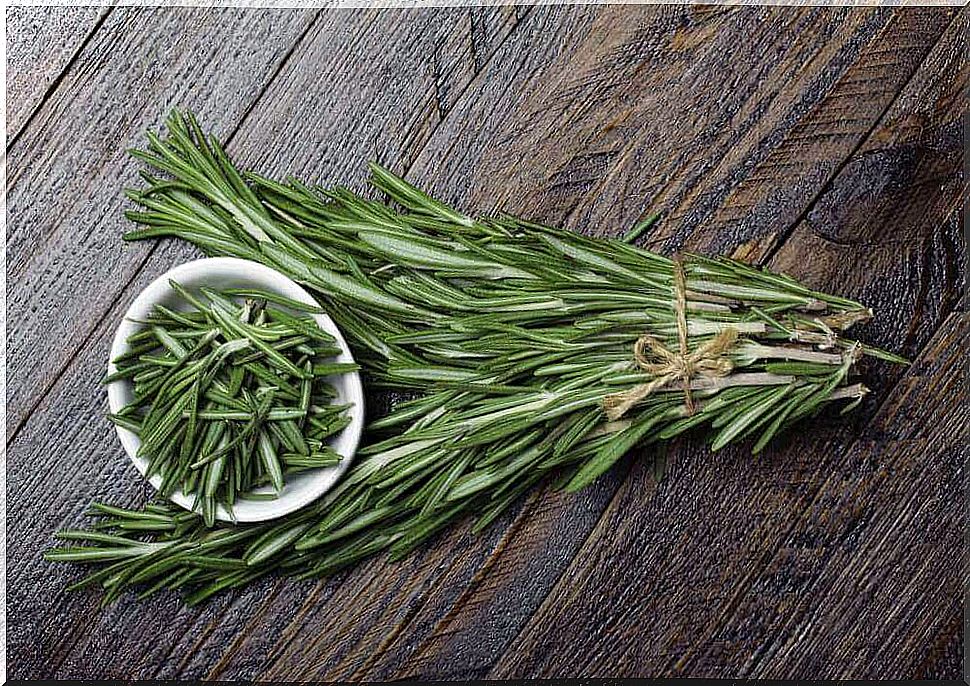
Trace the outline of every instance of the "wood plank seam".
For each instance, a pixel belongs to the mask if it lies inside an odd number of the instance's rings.
[[[506,43],[509,39],[529,18],[532,7],[527,7],[521,15],[517,15],[517,20],[499,44],[495,46],[484,62],[479,63],[478,56],[474,46],[474,20],[473,15],[469,14],[472,30],[469,34],[475,63],[475,73],[452,101],[452,106],[440,116],[439,120],[426,138],[425,142],[421,149],[416,152],[406,169],[403,176],[407,177],[411,174],[420,154],[427,146],[432,137],[434,131],[441,127],[455,110],[455,106],[463,97],[494,57],[500,47]],[[438,75],[435,74],[435,101],[439,114],[441,114],[441,99],[438,92]]]
[[[267,658],[278,658],[284,646],[288,645],[295,635],[301,621],[320,593],[331,579],[321,579],[314,586],[290,621],[280,633],[280,640]],[[220,673],[228,667],[238,645],[245,635],[240,631],[237,638],[222,655],[206,676],[206,680],[218,680]],[[195,645],[180,667],[179,673],[193,653],[197,652],[199,646]],[[278,588],[279,583],[285,580],[279,578],[273,588]],[[264,607],[268,610],[269,605],[267,602]]]
[[[499,541],[447,612],[437,621],[435,628],[421,644],[414,651],[414,656],[420,656],[425,646],[433,643],[436,638],[454,633],[453,630],[438,628],[447,626],[458,612],[462,605],[482,581],[498,564],[498,560],[525,523],[533,514],[533,508],[539,504],[541,496],[549,490],[548,486],[540,486],[531,492],[515,514],[513,519]],[[631,456],[627,456],[614,468],[621,472],[620,486],[632,469],[633,461]],[[550,592],[557,586],[569,567],[567,562],[549,586]],[[531,618],[545,603],[545,598],[538,604],[532,615],[522,621],[522,627],[527,626]],[[414,675],[406,672],[402,669],[396,674],[395,679],[413,678]],[[498,662],[504,653],[500,653],[496,662],[489,666],[481,668],[482,674],[487,674]],[[505,644],[506,649],[514,642],[518,634],[509,637]],[[585,544],[585,539],[576,549],[578,554]]]
[[[277,65],[270,77],[266,80],[225,139],[224,146],[228,147],[268,89],[280,73],[321,15],[323,9],[318,9],[297,38],[291,45]],[[194,649],[201,645],[218,623],[222,621],[238,599],[237,597],[232,604],[227,606],[222,613],[215,616],[211,619],[207,628],[196,642]],[[161,242],[157,241],[152,244],[126,284],[126,289],[140,275],[148,261],[158,248]],[[279,591],[279,581],[272,585],[267,595],[267,599],[262,608],[255,616],[259,618],[268,607],[271,601]],[[77,349],[58,376],[64,373],[83,346]],[[181,665],[187,664],[195,650],[190,650],[188,654],[182,658]],[[179,640],[175,639],[172,643],[166,659],[178,645]],[[156,677],[164,661],[161,661],[155,671]],[[239,635],[245,635],[245,629]]]
[[[226,612],[227,612],[232,608],[227,608]],[[144,263],[138,268],[141,269],[141,266],[144,266]],[[232,135],[235,135],[235,131],[234,130]],[[462,92],[464,92],[463,90]]]
[[[616,153],[613,160],[598,174],[599,181],[588,195],[594,198],[600,195],[601,190],[609,187],[613,176],[622,176],[624,161],[636,150],[628,143]],[[677,220],[682,218],[685,204],[690,207],[693,194],[692,190],[685,196],[675,197],[675,204],[664,211],[665,218],[669,220]],[[576,224],[577,219],[581,219],[584,204],[578,199],[565,210],[566,216],[563,222],[567,226]],[[652,193],[654,198],[663,197],[673,188],[679,185],[675,172],[673,180],[663,179]],[[658,238],[655,230],[649,239],[640,244],[646,247],[660,242],[669,244],[671,240],[685,238],[681,233],[662,235]],[[745,180],[752,180],[774,165],[770,156],[758,162],[760,169]],[[713,19],[706,30],[714,33],[719,23],[731,14],[712,14]],[[642,219],[656,210],[649,205],[641,211],[638,219]],[[651,131],[654,125],[651,121],[642,126],[642,131]],[[876,33],[865,42],[870,43],[878,39],[880,33]],[[707,173],[716,173],[717,165],[710,166]],[[688,234],[695,232],[697,227],[690,227]],[[891,20],[888,24],[884,22],[880,31],[891,24]],[[860,27],[860,35],[865,32],[864,27]],[[875,17],[869,21],[877,21],[879,17]]]
[[[227,661],[231,656],[233,648],[229,648],[231,649],[228,651],[224,657],[225,657]],[[313,602],[309,599],[307,599],[306,604],[305,602],[304,607],[309,607],[312,605],[308,604]],[[245,119],[248,114],[249,110],[247,110],[247,112],[243,114],[243,119]],[[237,645],[238,641],[233,641],[232,644],[234,648]],[[279,586],[275,586],[273,591],[278,590]],[[139,271],[144,266],[144,262],[140,267],[139,265]],[[836,174],[838,174],[841,168],[840,168],[836,170]],[[258,98],[263,96],[262,95],[262,91],[261,91],[259,96],[257,96]],[[423,598],[422,597],[421,601],[423,604],[425,602]],[[521,521],[523,520],[517,518],[516,521]],[[322,587],[323,586],[317,586],[318,589]],[[490,560],[493,558],[491,557],[488,559]],[[495,553],[493,551],[493,557]],[[558,583],[558,579],[557,581],[554,583]],[[269,607],[267,606],[269,605],[265,606],[263,607]],[[295,620],[293,621],[297,621],[299,620]],[[215,622],[212,623],[215,624]],[[254,103],[256,102],[255,100]]]
[[[891,397],[887,394],[883,399],[874,412],[873,417],[878,417],[886,410],[886,405],[890,400],[896,403],[900,402],[896,399]],[[812,497],[807,507],[802,508],[800,513],[796,520],[804,519],[811,510],[811,505],[817,500],[818,494],[817,492],[816,495]],[[928,341],[920,350],[920,356],[924,355],[927,351],[932,349],[937,342],[934,337]],[[493,667],[498,666],[505,659],[509,656],[510,649],[507,649],[496,661]],[[543,602],[534,614],[539,614],[540,611],[549,604],[552,591]],[[950,323],[952,318],[958,315],[951,313],[944,321],[939,328],[941,329]],[[862,439],[852,440],[846,450],[847,453]],[[675,662],[680,662],[672,659],[667,665],[668,669],[671,665],[676,666]],[[825,478],[825,483],[827,483],[836,475],[831,475]],[[908,372],[901,381],[911,377],[912,372]],[[510,643],[510,645],[521,636],[522,632],[520,632]],[[786,531],[786,536],[793,529],[790,525]],[[587,542],[585,540],[580,550],[580,551],[587,546]],[[612,500],[610,504],[604,511],[605,514],[612,504]],[[732,604],[736,604],[734,598],[729,602]],[[901,384],[897,384],[892,388],[896,388]],[[598,521],[597,530],[601,524]],[[820,493],[824,488],[819,488]],[[744,584],[739,585],[744,589]],[[785,540],[783,536],[781,540]],[[770,551],[773,553],[777,551]],[[495,678],[493,675],[491,678]]]
[[[179,672],[188,664],[191,658],[209,637],[215,628],[223,619],[226,613],[242,599],[238,596],[226,609],[224,613],[213,616],[208,623],[207,627],[199,636],[189,651],[179,660]],[[266,602],[253,613],[251,618],[239,632],[236,639],[230,644],[227,654],[231,655],[234,648],[239,642],[243,636],[247,635],[249,628],[262,619],[265,614],[269,609],[271,602],[279,592],[280,584],[275,582],[266,594]],[[174,640],[164,659],[160,660],[153,674],[152,680],[158,679],[159,672],[178,645],[179,640]]]
[[[535,609],[528,619],[522,622],[519,631],[506,642],[506,647],[489,668],[487,674],[491,674],[494,670],[506,657],[514,644],[526,630],[533,618],[553,602],[552,598],[555,590],[563,583],[563,579],[570,570],[574,560],[599,536],[601,530],[608,526],[607,515],[622,490],[631,470],[629,464],[624,464],[625,473],[616,490],[600,513],[596,523],[575,549],[576,551],[569,563],[565,564],[553,583],[549,585],[548,589],[541,602],[537,604]],[[578,587],[572,590],[572,597],[581,591]]]
[[[827,487],[838,475],[830,474],[821,482],[813,499],[803,508],[798,516],[792,519],[780,540],[785,540],[800,527],[806,514],[817,501],[820,495],[826,491]],[[922,355],[932,343],[939,330],[948,324],[949,318],[953,316],[955,301],[945,301],[941,307],[942,311],[939,323],[923,346],[919,347],[916,358]],[[743,582],[738,585],[738,592],[732,597],[718,617],[712,620],[708,626],[713,627],[717,626],[721,620],[731,615],[739,604],[744,594],[750,589]],[[878,403],[873,411],[873,418],[881,415],[895,390],[900,384],[905,382],[907,374],[899,377],[895,383],[887,387],[881,395]],[[767,549],[759,559],[757,565],[751,565],[743,579],[750,579],[766,567],[777,551]],[[699,647],[695,643],[678,659],[669,661],[667,667],[676,670],[686,663],[689,657],[696,653]],[[764,657],[759,652],[748,666],[752,672]],[[920,287],[920,295],[916,300],[922,300],[922,295],[929,289],[929,281],[923,281]],[[915,329],[907,335],[904,345],[915,344]],[[923,250],[922,255],[924,262],[931,259],[930,252]],[[847,454],[859,440],[852,441],[846,449]],[[928,239],[924,239],[919,243],[925,243]]]
[[[99,30],[113,10],[114,5],[108,7],[107,11],[98,18],[90,30],[78,45],[64,66],[57,74],[17,131],[9,138],[5,149],[8,154],[34,120],[37,114],[44,106],[57,90],[65,77],[95,35]]]
[[[396,638],[401,635],[411,622],[424,606],[424,602],[418,602],[409,607],[403,618],[391,629],[380,643],[377,648],[364,663],[354,670],[349,679],[355,681],[363,681],[365,675],[374,664],[386,651],[388,646],[392,645]],[[453,556],[450,563],[440,576],[445,577],[461,560],[459,556]]]
[[[8,444],[13,442],[48,392],[71,366],[80,352],[93,336],[97,329],[93,328],[83,338],[55,375],[53,375],[29,410],[11,430],[8,437]],[[224,147],[228,147],[242,125],[290,58],[296,48],[304,39],[313,25],[318,19],[323,9],[319,9],[298,39],[289,49],[270,78],[263,85],[238,122],[223,142]],[[161,242],[155,241],[149,248],[145,255],[122,288],[122,292],[130,286],[141,274],[148,261],[154,254]],[[94,34],[93,30],[66,68],[58,77],[54,85],[58,85],[90,39]],[[34,116],[54,90],[53,86],[31,115],[17,136],[27,128]],[[524,22],[528,15],[528,9],[504,38],[502,43]],[[440,114],[440,98],[437,92],[437,78],[436,80],[435,105]],[[474,80],[474,76],[460,93],[456,101],[467,91]],[[476,72],[476,77],[490,60],[495,50]],[[435,127],[440,126],[447,116],[447,112],[443,117],[439,115],[439,120]],[[108,15],[107,12],[97,25],[98,28]],[[413,159],[407,170],[413,168]],[[13,139],[7,149],[13,145]]]
[[[98,333],[99,340],[104,340],[105,332],[106,327],[101,327],[101,330],[99,334]],[[66,79],[65,84],[70,83],[71,78],[70,74]],[[29,138],[34,130],[28,130],[28,135],[24,138]],[[239,109],[241,110],[248,103],[244,102],[240,104],[243,106]],[[295,34],[293,35],[287,43],[293,42],[292,41],[294,37],[295,39]],[[282,45],[284,52],[287,46],[288,47],[287,45]],[[186,613],[182,616],[190,616],[191,613]],[[248,130],[252,131],[252,126],[248,126]],[[159,253],[163,253],[165,249],[161,249],[160,251],[159,249]],[[98,39],[96,39],[94,43],[98,43]],[[279,58],[278,56],[274,62],[275,63]],[[60,95],[57,95],[56,98],[60,98]],[[255,85],[260,86],[260,82]],[[84,58],[82,58],[82,63],[84,62]],[[85,616],[89,614],[84,612]],[[113,16],[117,17],[117,13]],[[301,24],[305,24],[304,20]],[[103,31],[102,29],[102,37],[103,35],[104,29]],[[270,65],[271,69],[274,65]],[[238,141],[238,136],[236,139],[237,143]],[[142,252],[139,252],[139,258],[141,253]],[[280,56],[282,53],[282,51],[280,51]],[[103,45],[103,40],[101,42]],[[236,116],[238,117],[238,113]],[[309,17],[306,18],[309,19]],[[246,99],[249,100],[249,98]],[[43,115],[44,114],[40,115],[43,116]],[[302,25],[301,28],[302,30]],[[262,78],[261,81],[263,80]]]
[[[746,581],[753,578],[767,567],[773,557],[777,554],[777,550],[766,549],[756,563],[748,566],[748,572],[738,586],[737,591],[724,607],[720,614],[706,625],[712,629],[720,624],[723,619],[731,616],[740,603],[744,595],[751,590]],[[813,496],[801,507],[798,515],[792,519],[778,540],[788,540],[794,532],[798,529],[821,495],[825,493],[829,484],[840,475],[829,473],[822,480]],[[695,654],[700,646],[693,644],[678,658],[669,660],[666,666],[674,670],[681,668],[691,656]],[[879,416],[884,410],[894,388],[905,379],[905,375],[884,393],[872,414],[874,418]],[[747,666],[749,676],[759,662],[763,655],[758,652]],[[853,439],[844,451],[849,454],[859,439]],[[919,354],[923,353],[932,343],[932,338],[920,349]],[[941,326],[947,322],[943,319]]]
[[[46,384],[43,390],[37,397],[28,410],[10,432],[7,441],[8,445],[12,444],[45,399],[50,391],[70,368],[79,354],[91,341],[98,332],[99,327],[95,326],[84,335],[75,347],[72,353],[65,362],[51,378],[50,382]],[[152,253],[153,246],[140,261],[139,267],[125,282],[121,289],[122,293],[138,278],[141,269],[147,262]]]
[[[488,574],[497,563],[498,559],[527,519],[533,506],[542,491],[540,487],[526,495],[525,500],[493,549],[482,563],[479,568],[445,614],[436,622],[434,630],[415,648],[414,655],[419,656],[426,645],[433,641],[434,637],[447,634],[447,631],[439,631],[438,627],[446,626],[452,621],[458,610],[473,592],[482,579]],[[366,674],[362,669],[354,676],[363,680]],[[394,679],[408,677],[403,671],[399,671]]]
[[[874,121],[865,135],[860,138],[852,150],[833,170],[824,184],[820,185],[818,190],[801,212],[788,226],[777,235],[758,262],[762,266],[767,265],[791,237],[797,227],[806,220],[819,201],[832,188],[835,181],[849,163],[869,140],[885,119],[902,94],[916,76],[927,59],[933,52],[953,25],[959,15],[954,14],[938,38],[927,51],[923,58],[913,69],[891,99],[887,103],[880,114]]]
[[[595,153],[588,155],[586,159],[600,158],[604,160],[603,169],[588,195],[595,197],[602,194],[603,189],[607,187],[617,172],[636,151],[637,136],[632,136],[629,142],[615,154]],[[583,196],[577,196],[571,206],[565,211],[563,225],[570,225],[578,217],[583,207]],[[705,30],[713,34],[721,25],[725,21],[731,18],[731,12],[723,13],[710,13],[709,22]],[[620,124],[630,116],[632,110],[628,110],[619,116],[611,123],[610,127]],[[645,207],[638,218],[637,222],[644,220],[651,214],[650,207]],[[574,95],[574,99],[586,97],[583,92],[578,90]],[[647,233],[646,240],[640,243],[646,247],[652,244]],[[645,64],[639,67],[637,74],[645,68]],[[564,170],[560,168],[557,173]],[[571,100],[570,107],[574,104]]]
[[[928,340],[914,360],[919,361],[928,352],[932,352],[938,345],[937,336],[961,316],[952,311],[944,318],[932,337]],[[824,493],[824,487],[835,475],[831,475],[818,490],[809,506],[801,510],[796,519],[800,524],[809,516],[811,508]],[[887,403],[892,401],[898,405],[901,401],[891,397],[888,391],[873,414],[873,422],[877,421],[887,408]],[[768,656],[758,652],[748,666],[748,678],[764,678],[762,677],[751,677],[755,672],[757,668]],[[859,443],[867,439],[860,437],[851,441],[845,448],[845,454],[849,455],[853,453]],[[905,380],[911,379],[914,374],[912,366],[892,389],[893,394]],[[967,580],[968,570],[963,568],[963,585]],[[927,503],[917,503],[916,509],[922,508]],[[926,567],[929,563],[928,559],[922,566]],[[914,579],[918,575],[914,574]]]
[[[731,194],[721,200],[727,204],[711,215],[716,222],[722,210],[728,210],[727,216],[755,206],[753,202],[744,203],[735,192],[740,190],[743,199],[745,184],[780,177],[776,172],[791,166],[791,158],[800,156],[800,149],[809,148],[811,140],[860,136],[857,140],[865,140],[869,132],[868,126],[857,132],[854,125],[846,132],[846,122],[863,122],[860,118],[849,113],[844,103],[853,99],[846,91],[846,86],[861,83],[870,83],[869,94],[881,91],[889,95],[900,92],[905,83],[897,90],[885,86],[886,75],[875,69],[879,63],[873,61],[872,56],[887,52],[887,48],[870,49],[886,35],[894,36],[902,23],[898,17],[882,25],[877,33],[866,41],[868,46],[861,51],[860,56],[869,56],[862,62],[856,61],[838,77],[828,95],[803,115],[802,119],[765,158],[758,162],[755,170],[738,184]],[[648,246],[685,238],[684,234],[664,235],[662,231],[660,236],[646,241],[641,245]],[[905,52],[913,47],[904,38],[884,40],[897,52]],[[682,216],[680,207],[664,212],[669,220]],[[865,122],[874,121],[879,122],[883,109],[865,118]],[[918,61],[906,74],[906,78],[911,78],[922,61]],[[759,239],[765,247],[770,246],[770,236]],[[887,64],[898,64],[897,60],[882,61]],[[826,176],[840,170],[836,168],[826,172]],[[661,187],[660,196],[667,192],[667,187]],[[797,216],[792,224],[788,224],[789,228],[797,225]],[[689,232],[696,231],[697,227],[691,226]],[[948,22],[953,20],[952,14],[948,14]],[[945,33],[948,23],[940,31]]]
[[[786,529],[781,539],[786,539],[799,525],[830,481],[835,478],[836,474],[831,474],[824,479],[817,492]],[[888,388],[873,412],[873,417],[878,417],[886,409],[886,403],[893,399],[889,395],[902,383],[907,379],[909,375],[904,375],[892,386]],[[741,596],[749,590],[742,582],[738,587],[738,591],[732,597],[717,619],[729,616],[731,612],[739,603]],[[670,669],[675,669],[685,662],[690,655],[696,652],[697,646],[694,646],[676,660],[671,657],[666,666]],[[745,579],[750,578],[764,567],[766,563],[777,551],[771,550],[764,553],[759,560],[761,567],[751,566],[752,572],[746,575]],[[950,318],[956,314],[952,311],[941,319],[941,323],[934,332],[934,335],[948,323]],[[932,337],[920,349],[916,357],[920,356],[935,342]],[[599,528],[599,522],[578,550],[577,556],[586,545],[588,540]],[[546,604],[547,596],[534,614],[538,614]],[[495,666],[499,664],[506,656],[507,651],[496,660]],[[847,453],[858,441],[854,439],[846,449]],[[756,658],[749,667],[753,669],[759,662]],[[508,642],[510,646],[521,634],[521,632]],[[604,516],[612,503],[612,499],[604,510]],[[718,621],[713,619],[709,626],[716,626]],[[558,583],[550,588],[550,595]]]

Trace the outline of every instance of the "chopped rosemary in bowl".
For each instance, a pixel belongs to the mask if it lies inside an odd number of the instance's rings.
[[[218,259],[188,263],[159,278],[134,302],[116,336],[108,372],[103,381],[109,386],[110,415],[128,454],[161,495],[201,515],[206,527],[222,521],[260,521],[284,515],[322,495],[346,469],[360,435],[362,394],[356,365],[334,324],[301,288],[274,270],[242,260]]]

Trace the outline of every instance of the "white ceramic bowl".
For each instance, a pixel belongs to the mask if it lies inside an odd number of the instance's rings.
[[[155,304],[162,304],[172,309],[183,310],[189,306],[169,285],[169,280],[174,280],[191,292],[197,292],[203,286],[219,289],[255,287],[313,305],[318,304],[304,289],[282,274],[262,264],[237,258],[209,258],[185,263],[163,274],[142,291],[129,308],[115,335],[110,356],[112,361],[128,350],[127,338],[144,326],[136,321],[146,319]],[[336,403],[353,403],[348,412],[352,422],[328,442],[344,459],[336,466],[288,475],[279,497],[271,500],[237,500],[233,507],[236,522],[252,522],[270,520],[294,511],[311,503],[332,487],[349,466],[361,436],[364,416],[362,383],[357,372],[333,376],[330,380],[337,393]],[[108,399],[111,412],[115,413],[133,399],[133,384],[125,379],[108,384]],[[136,434],[117,426],[117,433],[126,452],[143,476],[149,461],[136,457],[140,441]],[[354,362],[348,346],[335,324],[326,314],[314,314],[314,318],[323,330],[335,337],[342,351],[335,361]],[[171,497],[172,502],[191,510],[195,496],[178,490]],[[220,504],[215,515],[222,521],[233,521],[229,513]],[[149,481],[157,490],[161,483],[161,476],[155,475]],[[273,492],[270,486],[259,488],[255,492]],[[115,365],[109,361],[109,373],[116,371]]]

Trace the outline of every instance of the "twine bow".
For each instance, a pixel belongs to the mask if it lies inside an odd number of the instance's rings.
[[[652,378],[647,382],[624,391],[608,395],[603,400],[604,409],[611,422],[619,419],[631,409],[656,390],[678,380],[682,382],[688,416],[692,415],[695,409],[691,391],[691,379],[697,377],[723,377],[729,375],[733,368],[732,361],[723,354],[730,350],[737,341],[738,333],[734,327],[726,328],[692,352],[688,348],[688,335],[686,290],[686,279],[681,258],[677,256],[673,261],[674,309],[678,332],[679,352],[672,351],[650,334],[643,334],[634,344],[633,355],[638,367]]]

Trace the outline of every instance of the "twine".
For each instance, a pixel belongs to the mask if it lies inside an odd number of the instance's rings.
[[[603,399],[603,406],[609,420],[614,421],[621,418],[632,408],[655,391],[673,382],[681,381],[688,415],[693,415],[695,407],[691,392],[691,379],[697,377],[724,377],[731,373],[734,364],[724,354],[732,348],[738,339],[738,331],[732,327],[725,328],[714,337],[691,352],[688,345],[687,300],[686,278],[681,257],[676,255],[673,262],[674,311],[678,334],[678,352],[672,351],[653,336],[645,333],[634,343],[633,356],[638,367],[652,378],[647,382],[636,386],[628,390],[608,395]]]

